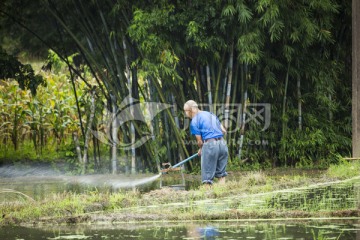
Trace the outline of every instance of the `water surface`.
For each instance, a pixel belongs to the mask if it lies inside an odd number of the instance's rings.
[[[146,225],[138,223],[120,223],[108,225],[91,225],[69,226],[61,226],[37,228],[15,227],[8,227],[0,228],[0,239],[13,240],[17,240],[22,239],[26,240],[45,239],[53,240],[58,239],[90,239],[94,240],[113,239],[145,239],[149,240],[156,239],[266,239],[270,240],[279,239],[305,239],[322,240],[326,239],[355,240],[360,239],[360,228],[359,221],[344,219],[340,219],[329,221],[314,220],[302,221],[281,220],[271,221],[253,220],[252,219],[240,221],[212,222],[166,223],[155,223]]]

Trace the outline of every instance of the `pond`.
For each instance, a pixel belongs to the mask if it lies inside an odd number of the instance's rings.
[[[108,225],[93,225],[61,226],[37,228],[15,227],[6,227],[0,228],[0,239],[13,240],[33,240],[45,239],[50,240],[73,239],[89,239],[93,240],[114,239],[144,239],[148,240],[155,239],[266,239],[270,240],[279,239],[304,239],[321,240],[328,239],[351,240],[356,240],[360,239],[360,222],[357,220],[349,220],[341,219],[328,221],[320,220],[294,221],[287,219],[272,221],[265,221],[249,219],[242,221],[208,222],[168,223],[159,222],[145,225],[138,223],[120,223]]]
[[[360,225],[359,218],[348,218],[326,219],[318,218],[297,220],[290,218],[269,220],[241,219],[232,221],[212,222],[188,222],[184,223],[168,222],[158,222],[151,224],[134,223],[90,224],[70,226],[32,227],[16,227],[8,226],[0,228],[0,239],[12,239],[16,240],[25,239],[149,239],[312,239],[316,240],[333,239],[351,239],[360,240]],[[0,202],[16,201],[22,198],[30,197],[36,200],[43,199],[49,194],[67,192],[108,191],[112,192],[121,189],[148,191],[166,186],[170,186],[177,189],[191,189],[198,188],[200,180],[196,177],[185,177],[180,173],[173,173],[165,175],[139,174],[134,176],[120,175],[104,175],[70,176],[43,169],[36,169],[0,168]],[[182,202],[161,206],[164,211],[168,208],[175,209],[190,208],[194,210],[213,213],[227,211],[233,209],[243,211],[261,210],[284,211],[290,210],[317,211],[332,211],[348,209],[357,209],[360,205],[360,178],[355,178],[350,180],[330,182],[295,188],[262,193],[248,194],[239,194],[219,199],[209,199],[194,201],[188,203]],[[133,213],[142,213],[150,210],[145,206],[132,209]]]
[[[185,179],[184,175],[180,172],[176,173],[162,174],[138,174],[134,175],[116,174],[98,174],[78,176],[69,176],[46,167],[7,166],[0,168],[0,202],[18,200],[25,197],[29,197],[35,200],[39,200],[44,199],[47,195],[52,194],[68,192],[77,193],[83,193],[91,191],[108,192],[115,192],[121,190],[137,190],[141,192],[146,192],[164,187],[170,187],[176,189],[186,190],[193,189],[199,186],[200,180],[192,178]]]

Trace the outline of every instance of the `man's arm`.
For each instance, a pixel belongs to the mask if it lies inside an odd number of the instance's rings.
[[[199,148],[198,155],[201,156],[201,151],[203,143],[203,141],[201,135],[194,135],[196,136],[197,144]]]

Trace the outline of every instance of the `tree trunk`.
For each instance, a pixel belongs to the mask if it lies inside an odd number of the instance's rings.
[[[360,209],[360,186],[358,183],[355,188],[357,203],[357,209]],[[356,240],[360,240],[360,230],[357,230],[356,236]]]
[[[360,1],[356,0],[352,0],[352,61],[352,157],[360,157],[360,113],[359,109],[360,105],[360,29],[359,31],[360,25]]]

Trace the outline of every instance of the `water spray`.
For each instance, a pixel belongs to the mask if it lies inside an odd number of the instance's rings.
[[[130,184],[130,188],[131,187],[134,187],[148,183],[154,181],[161,176],[161,172],[160,174],[147,178],[141,179],[134,181],[132,181],[129,185],[129,183],[123,182],[113,182],[111,185],[115,188],[122,188],[129,187]]]
[[[72,183],[73,184],[85,184],[85,185],[102,187],[109,186],[115,189],[122,188],[134,188],[138,186],[153,182],[164,174],[171,171],[177,171],[182,170],[180,166],[184,164],[199,155],[197,153],[172,166],[169,162],[162,165],[166,167],[160,171],[160,173],[154,176],[149,176],[140,179],[126,178],[122,175],[114,175],[109,178],[109,175],[94,175],[72,176],[68,176],[58,171],[51,170],[42,166],[38,167],[27,168],[5,167],[0,168],[0,177],[4,180],[2,184],[12,183],[30,182],[51,183],[61,182],[64,184]],[[2,189],[0,183],[0,193],[13,193],[24,196],[32,200],[29,196],[15,189],[6,188]]]

